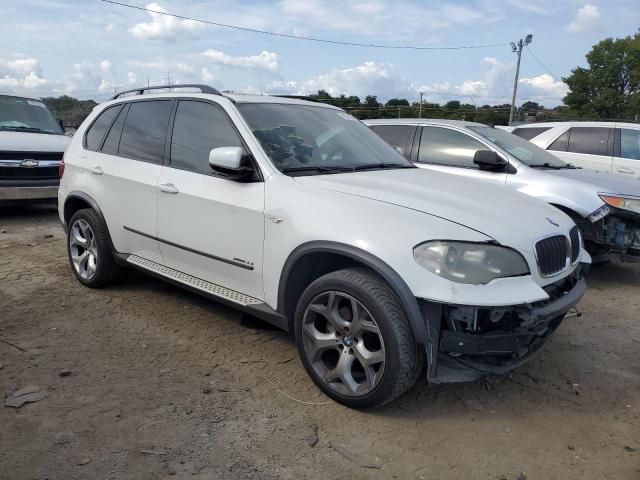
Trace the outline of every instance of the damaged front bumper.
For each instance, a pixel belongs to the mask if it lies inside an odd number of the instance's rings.
[[[607,206],[605,206],[606,212],[605,216],[601,217],[594,221],[584,219],[579,225],[584,239],[587,243],[591,243],[599,247],[599,251],[591,249],[590,253],[594,254],[613,252],[626,253],[632,255],[640,255],[640,215],[636,213]]]
[[[545,288],[549,299],[531,304],[506,307],[478,307],[442,304],[420,300],[420,306],[428,328],[429,338],[427,346],[428,366],[427,376],[430,383],[443,383],[472,381],[487,375],[501,375],[523,364],[535,355],[558,326],[567,312],[580,301],[587,289],[581,266],[573,274]]]

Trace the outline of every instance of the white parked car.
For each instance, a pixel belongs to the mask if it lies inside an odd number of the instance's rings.
[[[640,255],[640,182],[610,174],[599,174],[572,166],[527,141],[504,130],[478,123],[446,120],[408,119],[370,120],[364,122],[390,144],[401,149],[406,157],[422,168],[449,173],[518,191],[549,203],[571,216],[580,228],[589,252],[602,260],[612,251]]]
[[[68,233],[68,256],[76,279],[90,288],[115,282],[122,267],[136,268],[258,316],[292,333],[305,368],[319,387],[335,400],[353,407],[375,406],[396,398],[412,386],[426,365],[430,382],[469,381],[486,374],[502,374],[527,360],[538,350],[585,291],[582,267],[590,261],[574,223],[564,213],[526,195],[416,168],[354,117],[335,107],[296,99],[219,93],[209,86],[188,86],[196,92],[151,93],[156,87],[134,91],[97,106],[77,131],[65,156],[65,168],[59,195],[59,213]]]
[[[538,123],[519,126],[513,130],[514,134],[532,142],[563,160],[576,166],[595,171],[617,174],[631,178],[640,179],[640,124],[611,122],[560,122]]]
[[[57,199],[59,180],[59,171],[64,151],[70,140],[64,133],[62,126],[40,99],[9,95],[0,95],[0,201],[36,201]]]

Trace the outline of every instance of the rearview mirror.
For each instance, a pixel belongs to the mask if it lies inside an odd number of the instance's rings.
[[[56,118],[57,122],[62,130],[64,130],[65,126],[64,128],[64,123],[62,119],[60,118]]]
[[[244,153],[242,147],[219,147],[211,150],[209,154],[209,164],[212,169],[218,173],[232,180],[245,180],[254,175],[254,169],[248,166],[243,165]]]
[[[498,171],[502,171],[507,166],[507,162],[494,151],[490,150],[479,150],[475,152],[473,162],[478,165],[482,169]]]

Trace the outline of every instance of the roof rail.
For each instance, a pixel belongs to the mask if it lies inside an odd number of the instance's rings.
[[[201,84],[176,84],[172,85],[164,85],[150,86],[133,89],[119,92],[109,99],[112,100],[116,99],[126,94],[133,93],[136,95],[142,95],[146,91],[163,89],[184,88],[197,88],[203,93],[219,95],[222,95],[218,90],[210,86]]]
[[[276,97],[303,100],[316,103],[325,103],[320,100],[308,96],[302,95],[277,94],[272,96]]]

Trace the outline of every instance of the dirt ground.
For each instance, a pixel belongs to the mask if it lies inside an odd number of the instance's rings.
[[[33,384],[49,396],[16,409],[0,405],[0,479],[159,479],[272,478],[295,479],[371,478],[376,479],[640,479],[640,264],[613,262],[595,269],[589,279],[590,289],[579,306],[582,316],[567,318],[539,357],[497,383],[433,386],[420,385],[387,408],[360,413],[330,401],[309,380],[287,335],[231,309],[137,273],[130,273],[121,285],[102,290],[85,289],[73,277],[65,255],[64,234],[52,208],[0,209],[0,398]]]

